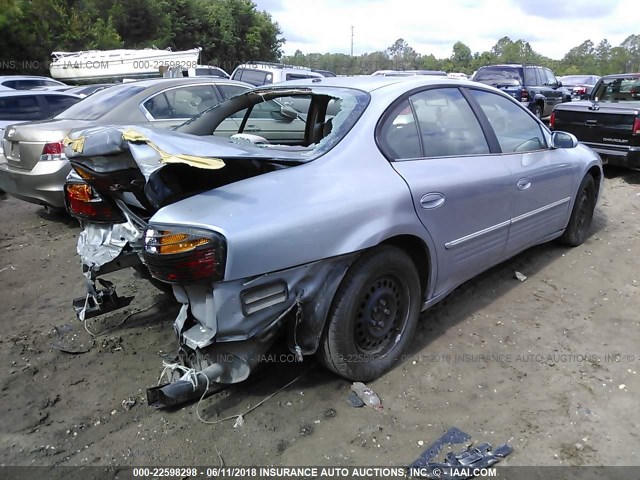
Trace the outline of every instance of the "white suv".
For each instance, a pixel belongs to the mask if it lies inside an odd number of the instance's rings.
[[[258,86],[291,80],[295,80],[311,78],[324,78],[322,74],[315,72],[308,68],[304,67],[274,63],[262,62],[256,62],[254,63],[248,63],[239,65],[232,73],[231,79],[247,83]]]

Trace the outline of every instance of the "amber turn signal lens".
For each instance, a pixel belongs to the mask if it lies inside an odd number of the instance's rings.
[[[90,202],[95,201],[95,197],[93,193],[93,190],[90,185],[78,183],[66,184],[67,195],[69,199],[77,200],[84,202]]]
[[[188,252],[199,246],[207,244],[210,240],[206,238],[194,238],[190,235],[182,233],[171,234],[170,232],[162,231],[160,233],[158,249],[159,253],[164,254],[171,254]]]

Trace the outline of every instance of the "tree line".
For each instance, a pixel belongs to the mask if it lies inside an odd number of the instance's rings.
[[[619,46],[612,46],[606,38],[596,44],[590,39],[569,50],[561,60],[554,60],[537,53],[526,40],[501,37],[489,51],[472,53],[471,47],[459,41],[455,43],[449,58],[437,58],[432,54],[420,54],[401,37],[387,49],[354,56],[338,53],[304,53],[298,50],[291,56],[282,56],[282,47],[285,42],[279,26],[266,11],[259,11],[252,0],[0,0],[0,36],[3,40],[0,56],[0,73],[22,73],[47,74],[52,51],[68,51],[154,47],[178,50],[202,47],[200,62],[219,66],[230,72],[237,64],[251,60],[274,61],[332,71],[338,74],[368,74],[381,69],[424,69],[471,74],[481,66],[498,63],[530,63],[550,67],[557,75],[576,74],[603,74],[640,71],[640,34],[629,35]]]
[[[438,70],[471,74],[481,66],[500,63],[529,63],[548,67],[557,75],[584,74],[604,75],[614,73],[640,72],[640,35],[629,35],[619,46],[613,47],[606,38],[597,44],[590,40],[586,40],[568,51],[561,60],[555,60],[544,56],[534,51],[529,42],[521,39],[514,41],[507,36],[500,38],[494,46],[488,51],[472,53],[471,47],[459,41],[453,45],[451,57],[445,58],[437,58],[432,54],[423,55],[417,52],[402,38],[396,40],[388,49],[351,57],[345,54],[325,53],[315,53],[305,54],[298,49],[293,55],[282,58],[284,63],[334,71],[339,74],[369,74],[376,70],[387,69],[405,70],[414,69]]]
[[[156,47],[163,49],[169,47],[176,51],[202,46],[201,63],[218,65],[229,70],[236,62],[251,59],[276,61],[281,58],[284,39],[278,25],[267,12],[259,11],[253,1],[247,0],[0,0],[0,36],[3,40],[0,52],[0,73],[15,73],[47,74],[52,51],[69,51]]]

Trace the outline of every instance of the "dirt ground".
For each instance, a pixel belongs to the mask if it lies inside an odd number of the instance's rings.
[[[158,411],[145,404],[145,389],[156,384],[162,367],[162,355],[174,352],[176,344],[171,325],[178,311],[173,303],[147,283],[127,271],[113,275],[121,294],[137,295],[129,308],[86,323],[97,336],[89,352],[74,355],[52,348],[57,328],[68,324],[91,345],[89,336],[73,314],[70,301],[84,292],[75,246],[78,224],[63,216],[47,216],[42,208],[4,196],[0,201],[0,453],[0,463],[7,465],[219,465],[221,457],[226,465],[408,465],[448,428],[455,426],[470,434],[476,442],[487,441],[495,445],[509,440],[515,451],[503,464],[512,465],[640,465],[639,417],[640,371],[640,173],[610,168],[589,241],[573,250],[551,244],[535,247],[460,287],[446,300],[425,313],[406,360],[380,379],[370,384],[384,402],[384,412],[348,406],[349,383],[328,373],[308,358],[302,365],[278,360],[255,374],[249,381],[203,400],[198,411],[204,420],[212,421],[243,412],[298,376],[302,378],[245,416],[243,425],[235,428],[233,420],[208,425],[198,420],[195,404],[175,411]],[[523,283],[514,278],[514,270],[529,277]],[[147,309],[126,319],[129,313]]]

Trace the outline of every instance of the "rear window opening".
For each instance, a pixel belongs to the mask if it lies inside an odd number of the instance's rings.
[[[179,132],[205,136],[212,135],[219,138],[224,138],[235,144],[245,144],[264,152],[258,155],[304,161],[315,158],[337,144],[352,127],[365,109],[369,99],[369,94],[355,89],[328,87],[321,87],[314,88],[274,88],[255,90],[234,97],[228,101],[214,107],[177,128]]]
[[[615,102],[620,101],[640,101],[640,76],[638,77],[618,77],[602,79],[601,82],[593,93],[594,98],[596,97],[602,101],[611,101]]]
[[[473,79],[475,81],[484,83],[492,86],[507,85],[522,85],[522,72],[517,68],[484,67],[478,70],[478,71]]]
[[[267,84],[273,83],[273,76],[270,72],[264,71],[254,68],[238,68],[233,74],[232,79],[238,81],[242,81],[250,84],[255,86],[259,86]]]

